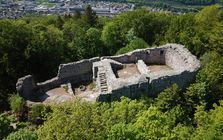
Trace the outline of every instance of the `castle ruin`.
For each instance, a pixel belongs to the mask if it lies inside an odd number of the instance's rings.
[[[200,63],[184,46],[177,44],[167,44],[163,46],[154,48],[139,49],[122,55],[112,56],[97,57],[66,64],[60,64],[57,76],[44,82],[36,83],[31,75],[26,76],[19,79],[16,85],[17,90],[21,96],[28,100],[39,102],[51,101],[56,102],[62,102],[77,97],[89,101],[109,101],[118,100],[122,96],[128,97],[134,99],[141,97],[143,94],[149,96],[155,96],[160,92],[169,87],[175,83],[181,88],[185,88],[195,79],[196,73],[200,67]]]

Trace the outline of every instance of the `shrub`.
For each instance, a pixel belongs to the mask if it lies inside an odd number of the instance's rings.
[[[8,135],[12,130],[12,128],[10,126],[10,121],[9,117],[5,114],[0,114],[0,139],[2,139]]]
[[[37,136],[36,132],[31,130],[27,128],[22,128],[24,129],[19,129],[18,131],[14,132],[7,136],[6,140],[37,140]]]
[[[44,117],[46,112],[45,113],[46,109],[45,106],[42,104],[35,104],[37,105],[33,105],[31,109],[31,114],[30,118],[33,123],[38,124],[42,124],[43,122]]]
[[[25,102],[23,98],[17,94],[15,95],[13,95],[9,98],[10,106],[13,112],[17,113],[21,113],[23,110],[25,106]]]
[[[134,39],[128,44],[124,47],[119,50],[116,54],[122,54],[132,51],[136,49],[141,49],[149,47],[149,46],[143,39],[139,38],[136,38]]]

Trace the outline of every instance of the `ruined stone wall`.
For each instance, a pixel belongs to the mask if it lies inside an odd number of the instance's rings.
[[[93,62],[99,61],[101,59],[98,57],[94,57],[96,58],[86,59],[79,61],[71,63],[65,64],[61,64],[59,67],[58,73],[57,77],[61,80],[62,83],[69,81],[72,81],[72,83],[79,83],[87,81],[92,80],[93,73],[92,69],[93,65]]]
[[[103,64],[106,70],[106,74],[108,89],[108,91],[111,92],[113,83],[116,79],[116,77],[113,70],[112,65],[115,66],[117,69],[119,66],[122,67],[121,65],[117,66],[119,65],[112,63],[114,64],[112,64],[108,61],[110,60],[103,62]]]
[[[148,93],[148,81],[143,81],[145,82],[129,85],[128,85],[123,88],[117,89],[112,91],[111,97],[111,101],[114,101],[119,99],[123,96],[127,97],[131,99],[135,99],[139,98],[144,94]]]
[[[147,64],[165,64],[165,54],[166,48],[150,48],[148,49],[139,49],[132,52],[121,55],[115,56],[105,56],[101,58],[104,59],[111,59],[117,61],[121,63],[136,63],[139,61],[137,60],[142,60]]]
[[[148,92],[148,82],[141,82],[143,83],[139,83],[131,85],[127,85],[123,87],[118,89],[112,90],[112,92],[107,94],[101,94],[98,96],[97,101],[103,101],[107,102],[119,100],[122,96],[127,97],[131,99],[137,99],[141,97],[142,95],[146,95]]]
[[[98,99],[103,101],[107,100],[111,101],[120,99],[121,95],[127,97],[134,99],[139,97],[145,93],[150,96],[157,96],[157,94],[174,84],[177,84],[181,89],[185,89],[189,84],[195,80],[196,73],[200,66],[200,62],[185,48],[181,45],[173,44],[168,44],[166,45],[160,47],[162,48],[153,48],[154,50],[147,49],[139,50],[126,54],[117,56],[105,57],[103,58],[108,58],[123,63],[136,63],[137,67],[141,74],[149,74],[145,75],[149,81],[147,82],[138,80],[140,81],[137,82],[142,84],[140,85],[130,81],[134,81],[134,79],[125,79],[129,82],[119,82],[121,80],[111,81],[111,85],[113,88],[110,94],[106,94],[100,95]],[[165,64],[173,68],[173,71],[166,72],[153,74],[150,74],[146,64]],[[114,84],[119,85],[120,88],[114,88]]]
[[[137,65],[137,68],[141,74],[149,74],[149,71],[146,64],[145,65],[144,61],[140,60],[139,59],[136,65]]]
[[[27,99],[28,97],[32,96],[33,93],[38,90],[45,91],[58,87],[62,84],[69,82],[73,84],[77,84],[78,83],[91,81],[93,76],[92,69],[93,62],[99,61],[100,60],[99,57],[94,57],[96,58],[87,59],[79,61],[73,63],[63,64],[60,65],[59,68],[57,76],[49,80],[43,82],[37,83],[34,81],[32,76],[30,75],[24,77],[19,79],[16,85],[17,91],[22,94],[23,97]]]
[[[169,44],[165,54],[166,61],[166,65],[167,65],[174,69],[175,70],[182,71],[186,69],[189,71],[196,71],[200,66],[199,60],[197,60],[195,56],[190,53],[184,46],[176,44]]]
[[[172,74],[174,75],[163,76],[156,78],[151,78],[150,81],[148,92],[149,90],[148,95],[151,96],[157,96],[157,94],[161,92],[165,89],[173,85],[174,84],[176,84],[180,87],[178,88],[185,89],[188,85],[195,80],[196,72],[191,72],[185,71],[181,73]]]
[[[146,95],[151,97],[155,97],[161,92],[167,88],[173,85],[174,84],[176,84],[180,87],[178,88],[184,89],[189,86],[190,83],[194,81],[196,74],[196,72],[189,72],[185,71],[185,72],[169,76],[165,76],[159,77],[155,79],[151,79],[150,81],[146,82],[139,83],[137,84],[127,85],[121,88],[113,90],[108,94],[100,94],[98,98],[97,97],[97,101],[106,101],[106,102],[110,101],[114,101],[119,100],[122,96],[127,97],[131,99],[135,99],[139,98],[143,95]]]
[[[47,91],[47,90],[55,88],[60,86],[60,85],[68,82],[74,84],[85,82],[88,82],[92,80],[93,73],[92,70],[93,62],[99,61],[99,59],[97,56],[96,58],[86,59],[79,61],[71,63],[65,64],[60,64],[58,72],[57,77],[51,79],[43,82],[41,83],[37,83],[37,86],[42,89]]]
[[[49,80],[39,83],[37,83],[38,88],[43,89],[41,90],[46,91],[60,86],[61,85],[61,81],[57,78],[59,77],[54,77],[56,78],[53,78]]]
[[[132,52],[126,54],[115,56],[105,56],[101,58],[97,57],[66,64],[61,64],[59,67],[58,73],[56,77],[41,83],[35,83],[31,75],[29,75],[19,79],[16,86],[18,92],[22,94],[22,96],[26,98],[31,96],[34,92],[40,89],[46,91],[57,87],[68,82],[72,84],[80,84],[84,82],[89,82],[93,80],[93,70],[96,65],[93,67],[93,62],[100,62],[107,72],[106,71],[106,76],[108,88],[108,93],[104,94],[100,94],[97,100],[102,101],[112,101],[118,99],[122,96],[124,96],[135,99],[145,93],[153,96],[175,83],[179,85],[181,88],[185,88],[190,82],[194,80],[196,73],[200,66],[199,60],[194,56],[185,48],[181,45],[175,44],[169,44],[156,48],[151,48],[136,50]],[[117,79],[112,69],[119,69],[119,67],[123,67],[123,64],[128,64],[131,63],[135,63],[137,67],[141,74],[140,77],[132,77],[128,79],[121,80]],[[165,64],[173,68],[173,73],[164,73],[156,75],[150,74],[150,73],[147,67],[148,64]],[[94,79],[96,77],[97,69],[95,69]]]
[[[28,75],[19,79],[18,80],[16,84],[16,88],[18,92],[19,92],[21,96],[27,99],[31,97],[29,96],[33,96],[32,95],[31,93],[35,92],[36,88],[37,90],[37,86],[35,82],[34,81],[33,77],[30,75]]]

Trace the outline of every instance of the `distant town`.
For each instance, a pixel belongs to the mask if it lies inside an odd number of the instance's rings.
[[[0,19],[5,18],[16,19],[23,16],[28,15],[34,14],[41,15],[55,15],[53,14],[59,15],[63,15],[73,13],[76,11],[82,12],[84,11],[86,6],[90,5],[97,15],[102,16],[111,16],[127,11],[133,10],[135,7],[135,5],[130,3],[123,3],[107,2],[99,1],[101,2],[90,1],[86,1],[80,0],[76,1],[64,0],[51,0],[43,2],[27,0],[23,0],[25,1],[0,1]]]

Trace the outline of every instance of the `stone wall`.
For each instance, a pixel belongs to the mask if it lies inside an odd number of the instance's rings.
[[[121,55],[113,56],[105,56],[101,58],[104,59],[111,59],[117,61],[121,63],[136,63],[139,61],[137,60],[142,60],[147,64],[165,64],[165,54],[166,48],[162,48],[158,47],[160,48],[155,48],[139,49],[132,52]]]
[[[41,90],[46,91],[60,86],[62,82],[60,81],[58,77],[54,77],[56,78],[53,78],[49,80],[39,83],[37,83],[38,88],[43,89]]]
[[[133,52],[122,55],[116,56],[104,57],[101,59],[111,59],[117,61],[121,63],[136,63],[138,69],[141,74],[149,80],[147,81],[142,79],[138,79],[138,81],[133,77],[128,78],[123,80],[111,78],[108,78],[109,84],[111,88],[112,86],[111,92],[107,94],[103,94],[99,95],[98,100],[101,101],[108,101],[119,100],[121,96],[128,97],[134,99],[139,97],[144,94],[151,96],[157,96],[157,94],[174,84],[177,84],[181,89],[185,89],[191,82],[195,80],[196,74],[200,66],[200,62],[185,48],[181,45],[173,44],[167,44],[159,48],[147,49],[137,50]],[[173,68],[173,70],[159,73],[151,74],[147,67],[148,64],[165,64]],[[112,71],[113,70],[108,69],[111,77],[114,77]]]
[[[128,85],[118,89],[112,90],[112,92],[110,93],[104,94],[100,94],[97,99],[97,101],[107,102],[119,100],[122,96],[127,97],[131,99],[135,99],[139,98],[143,95],[146,95],[148,92],[148,82],[142,82],[144,83],[139,83],[131,85]]]
[[[200,63],[199,60],[197,60],[195,56],[190,53],[184,46],[176,44],[169,44],[165,54],[166,62],[164,63],[169,66],[175,70],[181,71],[186,70],[191,71],[195,71],[200,67]]]
[[[33,95],[31,94],[34,93],[37,88],[37,86],[35,82],[34,81],[33,77],[30,75],[28,75],[19,79],[18,80],[16,84],[16,88],[20,95],[25,98],[27,99],[31,98],[29,97]]]
[[[17,90],[24,98],[28,98],[37,91],[46,91],[58,87],[62,84],[70,83],[72,84],[81,84],[87,82],[93,81],[93,70],[94,72],[94,79],[98,78],[97,74],[99,66],[104,68],[106,75],[106,83],[108,87],[107,93],[100,93],[97,100],[102,101],[111,101],[119,99],[122,96],[124,96],[135,99],[141,96],[141,94],[147,94],[153,96],[175,83],[179,85],[181,88],[185,88],[190,82],[194,80],[196,73],[200,66],[200,62],[185,48],[181,45],[175,44],[169,44],[156,48],[139,49],[129,53],[121,55],[115,56],[105,56],[101,58],[97,57],[66,64],[60,64],[57,76],[51,79],[44,82],[39,83],[35,83],[32,76],[30,75],[24,77],[19,79],[16,86]],[[137,76],[132,76],[126,79],[116,78],[113,69],[118,69],[129,63],[135,63],[141,75]],[[151,74],[147,67],[148,64],[165,64],[174,69],[171,73],[166,72],[162,73]]]
[[[139,98],[144,94],[148,93],[148,81],[143,81],[145,82],[129,85],[125,86],[125,87],[114,90],[112,90],[111,97],[111,101],[119,100],[122,96],[129,97],[127,98],[135,99]]]
[[[157,96],[157,93],[159,93],[163,91],[165,89],[173,85],[174,84],[176,84],[180,87],[178,88],[184,89],[189,86],[190,83],[194,81],[196,76],[196,72],[191,72],[185,71],[181,73],[176,73],[172,75],[157,77],[159,78],[151,78],[149,83],[148,95],[151,96]]]
[[[149,71],[146,64],[145,65],[144,61],[140,60],[138,60],[137,64],[136,64],[138,69],[141,74],[149,74]]]
[[[127,85],[121,88],[115,89],[110,92],[111,93],[105,94],[100,94],[98,98],[97,97],[97,101],[104,101],[108,102],[109,101],[113,101],[118,100],[123,96],[133,99],[135,99],[139,98],[143,95],[146,95],[151,97],[155,97],[161,92],[167,88],[173,85],[174,84],[176,84],[180,87],[178,88],[184,89],[189,86],[189,84],[195,80],[196,72],[193,73],[185,71],[186,72],[175,74],[176,75],[166,76],[160,77],[156,79],[151,79],[150,81],[148,76],[148,82],[145,81],[137,84]]]
[[[96,58],[86,59],[79,61],[71,63],[65,64],[61,64],[59,67],[58,73],[57,77],[61,80],[62,83],[69,81],[71,81],[72,84],[75,84],[92,80],[93,74],[92,68],[93,66],[93,62],[99,61],[101,59],[98,57],[94,57]]]
[[[35,91],[39,90],[44,91],[44,92],[57,87],[60,87],[61,84],[69,83],[74,84],[78,84],[84,82],[88,82],[92,81],[93,72],[92,71],[93,62],[99,61],[100,60],[99,56],[94,58],[81,60],[73,63],[63,64],[60,65],[59,68],[57,76],[49,80],[43,82],[37,83],[34,81],[32,76],[30,75],[18,79],[16,86],[17,90],[23,97],[27,99],[31,96],[32,96]]]

